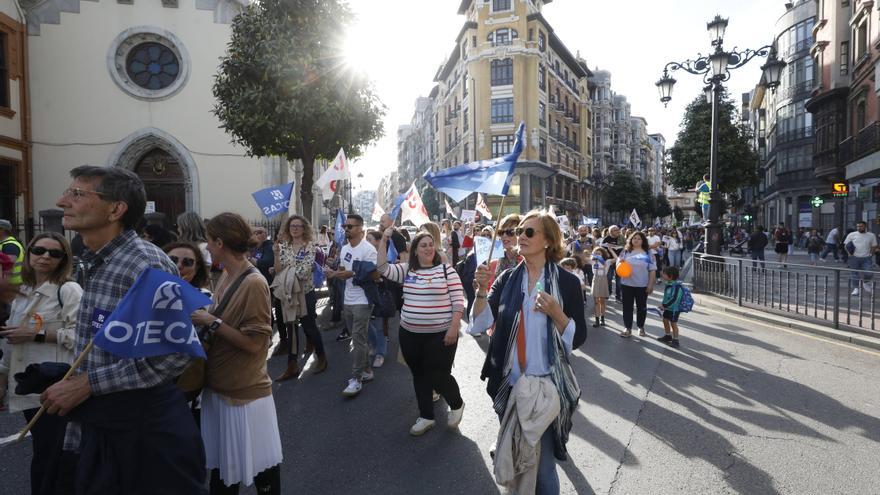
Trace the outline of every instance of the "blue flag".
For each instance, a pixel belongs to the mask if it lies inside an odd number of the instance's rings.
[[[156,268],[146,268],[139,276],[124,297],[109,315],[99,314],[93,319],[93,325],[100,325],[93,339],[95,345],[117,356],[125,358],[138,358],[179,353],[205,358],[205,352],[190,318],[192,311],[212,304],[211,299],[184,280]]]
[[[345,241],[345,234],[344,225],[346,218],[341,208],[337,210],[337,216],[335,228],[335,240],[340,250]]]
[[[395,203],[390,213],[391,218],[393,223],[397,218],[400,213],[402,204],[406,198],[406,194],[402,194],[395,199]]]
[[[272,218],[280,214],[288,212],[289,209],[291,196],[293,191],[294,183],[291,183],[267,188],[251,193],[258,206],[267,218]]]
[[[393,242],[389,239],[387,246],[387,259],[388,263],[396,263],[398,258],[399,254]]]
[[[477,192],[506,196],[514,171],[516,163],[524,145],[524,134],[525,124],[521,123],[517,131],[514,148],[508,155],[490,160],[484,160],[461,165],[436,172],[429,170],[424,174],[424,178],[437,190],[444,193],[457,202],[464,200],[470,193]]]

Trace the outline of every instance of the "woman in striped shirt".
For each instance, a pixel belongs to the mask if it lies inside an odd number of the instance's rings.
[[[401,312],[399,340],[401,351],[407,364],[411,370],[420,416],[410,430],[410,435],[419,436],[435,425],[431,390],[436,390],[446,401],[450,408],[447,421],[449,427],[456,428],[461,421],[464,405],[458,385],[451,372],[456,350],[464,301],[461,280],[452,266],[441,263],[439,252],[435,249],[433,236],[426,232],[420,232],[413,241],[410,248],[409,263],[387,264],[387,243],[393,232],[391,227],[384,231],[378,250],[379,271],[386,279],[403,284],[403,306]]]

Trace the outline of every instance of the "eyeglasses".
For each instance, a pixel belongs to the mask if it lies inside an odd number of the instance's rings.
[[[492,234],[488,233],[481,233],[480,236],[488,238],[491,238],[492,236]]]
[[[524,234],[528,238],[532,238],[538,231],[533,228],[530,227],[526,228],[519,227],[515,229],[515,233],[518,237]]]
[[[196,260],[192,258],[186,257],[181,259],[176,256],[169,256],[171,261],[176,264],[181,264],[185,267],[190,267],[194,266]]]
[[[498,231],[499,235],[511,237],[517,235],[516,230],[518,229],[512,228],[514,229],[510,229],[500,230]]]
[[[292,229],[300,229],[304,228],[304,225],[300,224],[290,224],[289,228]]]
[[[67,188],[62,193],[62,197],[70,197],[75,200],[79,200],[89,194],[94,194],[100,197],[106,197],[107,195],[103,193],[96,191],[89,190],[78,188]]]
[[[50,249],[40,246],[34,246],[29,249],[30,253],[35,256],[42,256],[48,253],[51,258],[58,259],[63,259],[66,255],[65,251],[60,249]]]
[[[361,227],[361,225],[353,224],[344,224],[343,227],[346,230],[355,229],[353,228]]]

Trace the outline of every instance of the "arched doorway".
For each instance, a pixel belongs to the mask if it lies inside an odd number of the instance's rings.
[[[155,203],[156,212],[165,214],[168,226],[174,223],[178,215],[186,211],[185,176],[178,160],[166,151],[160,148],[153,148],[143,155],[134,167],[134,172],[143,180],[146,192],[146,199]]]

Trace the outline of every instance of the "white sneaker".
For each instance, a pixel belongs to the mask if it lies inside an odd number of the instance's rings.
[[[384,356],[380,355],[376,355],[373,362],[372,367],[375,368],[379,368],[383,366],[384,362]]]
[[[852,296],[858,296],[860,293],[859,289],[857,288],[855,288],[851,293]]]
[[[362,382],[354,378],[351,378],[348,383],[348,385],[342,392],[344,396],[351,397],[355,396],[359,394],[362,388]]]
[[[464,407],[464,403],[460,408],[455,410],[451,409],[448,412],[448,426],[451,428],[457,428],[462,419]]]
[[[419,436],[423,434],[430,429],[435,425],[435,421],[419,417],[413,426],[409,430],[410,435],[415,436]]]
[[[367,370],[362,373],[361,377],[361,381],[364,382],[368,382],[373,380],[374,378],[374,374],[372,370]]]

